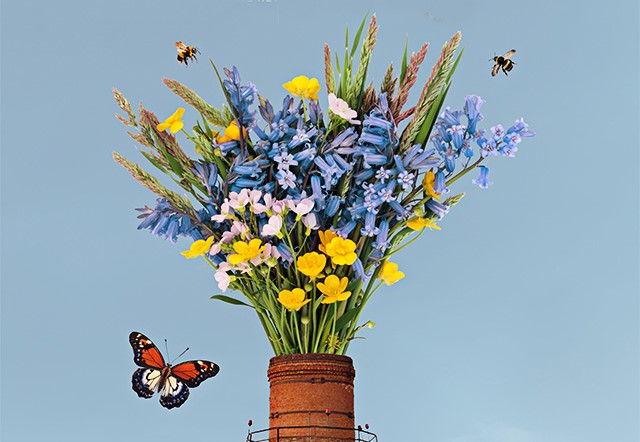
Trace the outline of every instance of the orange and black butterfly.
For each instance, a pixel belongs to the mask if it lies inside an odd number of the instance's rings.
[[[132,377],[132,388],[141,398],[151,398],[155,392],[160,393],[160,404],[169,409],[181,406],[189,396],[189,388],[197,387],[205,380],[214,376],[219,372],[219,366],[212,362],[201,360],[183,362],[174,366],[166,363],[158,348],[149,338],[138,332],[132,332],[128,337],[134,353],[134,361],[140,368],[135,371]]]
[[[191,59],[198,61],[196,55],[200,51],[194,47],[185,45],[182,41],[174,42],[178,52],[177,59],[180,63],[185,63],[185,66],[188,66],[188,61]]]

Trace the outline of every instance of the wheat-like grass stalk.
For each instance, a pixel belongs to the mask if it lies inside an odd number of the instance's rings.
[[[359,63],[353,83],[348,91],[347,101],[352,109],[357,109],[361,99],[367,74],[368,67],[375,44],[377,40],[377,32],[379,28],[374,14],[371,19],[369,27],[361,49]]]
[[[324,61],[325,81],[327,89],[327,94],[331,93],[335,93],[335,80],[333,68],[331,58],[331,54],[329,46],[326,42],[324,45]]]
[[[393,66],[394,65],[390,64],[386,72],[380,87],[380,93],[386,93],[388,102],[391,103],[393,98],[393,96],[397,82],[397,78],[394,78],[393,73]]]
[[[163,83],[177,95],[203,115],[204,118],[215,126],[224,127],[228,126],[231,121],[226,118],[223,112],[209,104],[192,90],[175,80],[164,78]]]
[[[399,86],[397,95],[391,106],[391,111],[394,118],[397,118],[401,112],[408,98],[410,90],[413,87],[417,80],[417,76],[421,63],[423,62],[427,52],[429,44],[425,42],[418,53],[412,53],[408,64],[406,70],[405,76]]]
[[[127,114],[129,118],[128,120],[116,113],[116,116],[123,124],[134,127],[137,126],[136,116],[129,102],[120,91],[115,88],[112,89],[114,96],[117,103],[122,110]]]
[[[126,159],[116,152],[113,152],[112,155],[115,161],[121,165],[131,173],[134,179],[159,196],[164,198],[177,209],[185,213],[193,213],[193,208],[191,204],[186,198],[182,198],[179,194],[170,190],[164,186],[153,176],[145,171],[141,166]]]
[[[430,107],[435,101],[444,86],[453,62],[453,57],[461,39],[461,33],[457,32],[449,41],[444,44],[439,58],[433,68],[431,75],[423,88],[417,103],[413,117],[403,134],[400,149],[402,151],[411,146],[421,129],[422,124],[426,117]]]

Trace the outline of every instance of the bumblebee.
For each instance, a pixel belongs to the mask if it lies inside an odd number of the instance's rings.
[[[492,76],[497,75],[501,67],[504,74],[508,76],[508,72],[510,72],[515,64],[510,58],[512,56],[516,53],[516,49],[512,49],[501,56],[495,56],[491,59],[489,61],[493,60],[495,63],[492,70]]]
[[[187,66],[190,59],[197,61],[196,54],[200,53],[198,49],[194,47],[185,45],[182,41],[174,42],[178,52],[177,59],[179,63],[183,63]]]

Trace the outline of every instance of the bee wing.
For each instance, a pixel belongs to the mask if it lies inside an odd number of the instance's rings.
[[[175,45],[178,51],[184,51],[186,49],[186,45],[181,41],[177,41],[179,42],[175,42]]]
[[[503,55],[503,58],[507,59],[514,55],[517,52],[515,51],[517,50],[513,49],[507,52]]]
[[[500,67],[500,66],[497,62],[493,67],[491,75],[494,76],[496,76],[499,71]]]

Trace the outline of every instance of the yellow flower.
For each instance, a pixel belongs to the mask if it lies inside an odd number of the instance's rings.
[[[240,241],[233,243],[233,249],[235,250],[236,254],[229,255],[228,260],[229,263],[235,265],[240,263],[249,261],[254,258],[264,250],[266,246],[261,246],[261,239],[254,239],[247,243]]]
[[[398,270],[398,264],[386,261],[383,265],[378,277],[380,279],[387,285],[392,285],[401,279],[405,277],[404,273]]]
[[[168,127],[171,133],[175,133],[183,128],[184,124],[181,120],[185,110],[184,108],[178,108],[172,115],[163,122],[157,125],[157,131],[165,131]]]
[[[427,194],[436,199],[436,200],[440,200],[439,194],[434,190],[435,180],[435,175],[432,171],[428,171],[425,175],[423,181],[423,186]]]
[[[323,270],[326,264],[326,257],[323,255],[315,252],[311,252],[301,256],[297,260],[297,267],[299,271],[305,275],[310,277],[311,280],[314,280]]]
[[[421,230],[427,226],[430,230],[441,230],[441,228],[435,224],[435,220],[427,218],[414,217],[407,222],[407,226],[413,230],[418,231],[416,230]]]
[[[333,265],[351,265],[357,260],[357,254],[355,253],[356,245],[352,240],[335,237],[326,246],[326,254],[331,257]]]
[[[327,304],[331,304],[337,301],[343,301],[349,298],[351,295],[351,291],[344,291],[348,284],[348,278],[343,276],[342,280],[335,275],[330,275],[324,279],[324,283],[317,283],[317,287],[325,296],[320,303]]]
[[[190,259],[205,255],[211,248],[214,238],[215,237],[211,236],[205,240],[198,240],[192,243],[191,248],[180,253],[188,259]]]
[[[318,247],[319,251],[326,254],[326,245],[332,241],[332,239],[337,237],[337,234],[330,230],[327,230],[323,232],[322,231],[318,231],[321,243]]]
[[[320,85],[316,77],[310,79],[304,75],[296,77],[287,83],[283,84],[283,87],[288,90],[291,94],[304,99],[304,98],[309,99],[318,100],[318,96],[317,94],[320,89]]]
[[[240,129],[238,125],[237,120],[232,121],[224,130],[223,135],[218,134],[216,137],[216,143],[222,143],[227,142],[232,140],[239,141],[241,136],[240,135]],[[247,131],[243,126],[242,131],[242,137],[246,139]]]
[[[303,306],[311,301],[311,299],[305,299],[306,296],[305,291],[299,288],[295,288],[292,290],[281,290],[277,299],[284,307],[291,311],[297,311]]]

